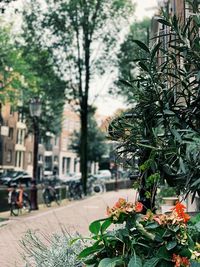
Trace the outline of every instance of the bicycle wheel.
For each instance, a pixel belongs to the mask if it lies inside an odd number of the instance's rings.
[[[61,203],[61,199],[60,194],[55,194],[55,201],[57,204],[58,205],[62,204]]]
[[[10,209],[11,213],[11,217],[13,214],[14,216],[18,216],[19,214],[19,208],[17,204],[18,203],[12,202],[14,203],[11,203]]]
[[[29,213],[31,210],[31,205],[30,201],[25,199],[23,202],[23,209],[24,211]]]
[[[104,191],[104,186],[100,183],[95,183],[94,185],[93,183],[92,189],[92,193],[95,194],[102,194]]]
[[[51,202],[50,197],[48,193],[44,193],[43,196],[44,202],[48,208],[49,207],[51,206]]]

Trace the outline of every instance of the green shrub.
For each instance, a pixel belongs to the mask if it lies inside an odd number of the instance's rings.
[[[82,239],[79,235],[73,236],[66,232],[64,232],[61,234],[54,234],[50,237],[46,236],[38,236],[40,235],[35,233],[28,231],[25,236],[21,242],[23,250],[24,250],[23,255],[26,265],[26,267],[82,267],[81,261],[77,259],[77,256],[84,247],[84,243],[80,240]],[[71,244],[71,239],[78,237],[80,238],[77,242]]]

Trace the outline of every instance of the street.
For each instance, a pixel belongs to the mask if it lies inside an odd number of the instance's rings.
[[[20,241],[28,230],[36,231],[47,235],[51,235],[56,232],[61,232],[63,228],[71,233],[78,232],[83,235],[89,235],[88,228],[89,224],[94,220],[102,218],[106,216],[106,206],[113,206],[120,196],[133,202],[135,201],[135,194],[133,189],[125,190],[113,191],[103,194],[90,197],[80,201],[66,202],[68,204],[58,207],[55,206],[51,208],[32,212],[28,215],[16,217],[12,217],[4,224],[0,225],[0,267],[24,267],[24,265],[21,254],[23,249],[20,246]]]

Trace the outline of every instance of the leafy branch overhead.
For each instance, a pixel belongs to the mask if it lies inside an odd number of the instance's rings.
[[[160,174],[161,180],[166,180],[171,185],[184,192],[192,192],[194,197],[196,192],[200,193],[200,182],[197,180],[199,167],[199,152],[198,154],[200,135],[199,127],[200,117],[199,99],[200,94],[199,87],[200,89],[199,68],[200,64],[199,47],[199,26],[197,9],[193,12],[185,23],[181,18],[174,15],[171,17],[164,13],[162,17],[157,20],[157,24],[162,26],[159,34],[151,37],[148,42],[133,39],[130,41],[138,46],[139,56],[128,65],[126,73],[122,61],[126,59],[124,52],[124,57],[120,54],[121,66],[121,75],[119,81],[122,94],[128,95],[128,102],[134,106],[127,113],[115,120],[110,125],[112,138],[121,142],[119,153],[126,153],[128,158],[135,157],[139,159],[139,166],[151,159],[154,163],[147,170],[140,173],[141,190],[146,189],[151,189],[146,182],[151,174],[157,172]],[[128,40],[122,46],[126,47]],[[132,69],[138,70],[131,73]],[[130,75],[125,75],[129,72]]]

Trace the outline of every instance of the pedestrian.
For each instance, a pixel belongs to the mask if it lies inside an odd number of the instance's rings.
[[[22,185],[23,184],[19,184],[18,194],[17,201],[16,202],[19,208],[22,208],[23,204],[23,201],[24,189]]]
[[[37,190],[36,181],[32,180],[34,181],[31,181],[31,185],[30,196],[31,206],[31,210],[38,210],[37,194]]]

